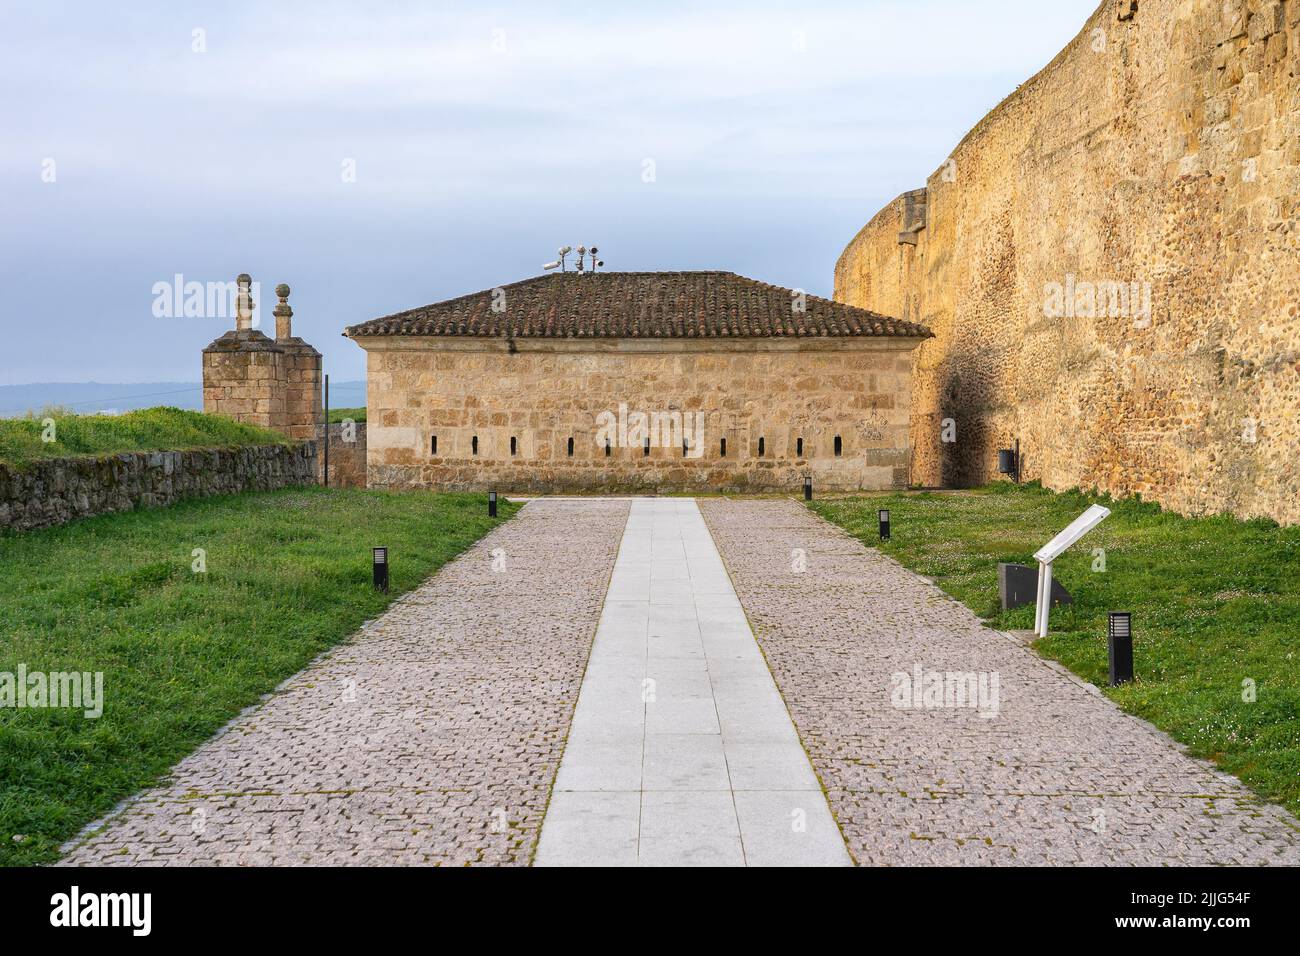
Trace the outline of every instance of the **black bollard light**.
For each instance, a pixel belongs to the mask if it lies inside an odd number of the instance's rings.
[[[490,491],[488,497],[488,511],[489,517],[497,517],[497,492],[494,491]]]
[[[1108,636],[1109,680],[1110,686],[1117,686],[1121,684],[1131,682],[1134,678],[1132,633],[1131,628],[1131,612],[1111,612],[1108,616]]]
[[[890,540],[890,512],[886,509],[881,509],[878,511],[879,529],[880,540]]]
[[[803,480],[804,501],[812,501],[813,497],[812,476],[805,476]]]
[[[373,585],[375,590],[387,594],[389,590],[388,548],[384,547],[376,547],[372,549],[373,559]]]

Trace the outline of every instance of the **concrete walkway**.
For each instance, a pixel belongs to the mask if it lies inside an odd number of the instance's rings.
[[[850,857],[709,533],[693,499],[635,499],[627,524],[535,858],[536,865],[851,865]]]

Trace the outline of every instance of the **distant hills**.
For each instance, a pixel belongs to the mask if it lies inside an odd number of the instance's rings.
[[[0,385],[0,417],[18,417],[56,406],[81,414],[117,413],[162,405],[194,410],[202,410],[202,388],[198,382],[103,383],[81,382],[77,383],[38,383],[19,385]],[[365,381],[332,381],[330,388],[331,406],[336,407],[360,406],[366,403]]]

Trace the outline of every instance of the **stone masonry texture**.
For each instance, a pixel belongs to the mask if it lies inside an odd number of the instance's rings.
[[[317,438],[322,421],[323,356],[309,344],[292,333],[293,309],[288,305],[289,285],[281,284],[274,289],[279,301],[273,311],[276,321],[275,340],[252,327],[252,298],[243,292],[237,299],[236,328],[222,335],[202,351],[204,411],[284,432],[291,438],[302,440]],[[235,281],[251,283],[251,278],[243,274]]]
[[[1007,635],[987,629],[971,612],[930,584],[816,516],[794,500],[701,500],[702,511],[852,853],[860,865],[1213,865],[1300,864],[1300,823],[1279,807],[1261,802],[1235,779],[1189,757],[1165,734],[1114,707],[1101,693]],[[926,671],[999,675],[999,707],[987,718],[973,708],[896,708],[894,674],[914,674],[918,665]],[[792,550],[806,552],[806,572],[793,572]]]
[[[898,198],[872,219],[845,249],[835,269],[836,299],[926,325],[936,334],[918,350],[911,428],[914,481],[930,485],[968,485],[994,478],[998,448],[1022,440],[1025,475],[1055,489],[1079,486],[1144,496],[1187,514],[1224,512],[1300,522],[1300,172],[1300,0],[1105,0],[1061,54],[976,125],[921,189]],[[943,419],[956,423],[956,442],[942,441]]]
[[[23,531],[62,524],[72,520],[101,514],[164,506],[183,499],[253,490],[268,490],[315,483],[316,445],[312,441],[293,445],[267,445],[199,450],[143,452],[37,461],[29,467],[15,470],[0,463],[0,527]]]
[[[367,423],[362,422],[349,425],[344,422],[328,425],[329,441],[329,484],[333,487],[366,487]],[[316,474],[318,482],[323,479],[324,457],[323,445],[325,426],[317,426],[317,445],[321,450],[317,457]]]
[[[356,340],[368,351],[368,480],[370,487],[480,490],[496,488],[518,492],[675,490],[679,491],[795,489],[809,473],[819,488],[844,490],[906,487],[911,366],[916,338],[878,337],[735,341],[519,340],[514,343],[448,337],[370,336]],[[634,429],[632,414],[677,416],[678,432],[655,439],[647,456],[642,439],[616,429],[607,455],[601,423],[621,419]],[[700,454],[683,455],[682,433]]]
[[[175,767],[168,782],[129,801],[66,848],[65,865],[299,864],[526,865],[530,860],[560,758],[629,507],[626,501],[555,501],[534,501],[348,641],[319,659]]]

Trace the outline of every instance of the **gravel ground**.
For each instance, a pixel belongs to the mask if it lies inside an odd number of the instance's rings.
[[[1018,642],[984,627],[970,611],[924,580],[790,501],[706,499],[700,506],[853,855],[863,865],[1077,864],[1118,865],[1300,864],[1300,824],[1281,808],[1260,802],[1235,779],[1189,757],[1165,733],[1120,711],[1096,690]],[[985,681],[984,707],[942,705],[903,693],[919,666],[923,688],[934,674],[970,674]],[[799,572],[800,548],[807,568]]]
[[[174,768],[167,784],[138,796],[68,845],[63,864],[368,864],[527,865],[535,846],[630,504],[615,500],[536,500],[347,642],[316,661]]]

